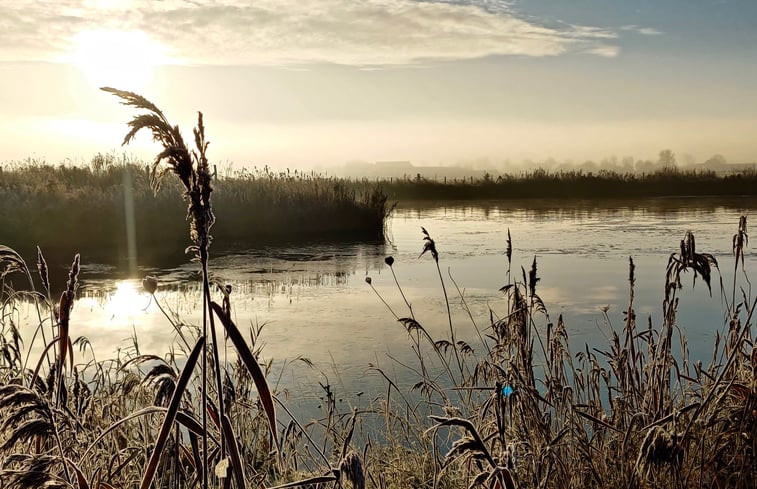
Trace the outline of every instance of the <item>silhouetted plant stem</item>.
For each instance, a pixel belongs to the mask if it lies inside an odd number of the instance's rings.
[[[69,473],[65,458],[65,454],[60,437],[59,430],[57,424],[53,419],[54,436],[58,450],[59,450],[61,459],[61,463],[63,467],[65,476],[65,480],[71,485],[71,477]]]
[[[461,375],[465,374],[464,373],[462,363],[457,350],[457,345],[454,333],[454,329],[451,316],[451,310],[447,293],[446,288],[440,268],[438,261],[439,260],[435,260],[436,266],[440,280],[446,305],[448,322],[450,331],[450,336],[453,350]]]
[[[461,381],[463,380],[464,374],[462,364],[457,350],[457,346],[454,335],[454,330],[451,315],[451,311],[445,285],[439,264],[439,255],[435,245],[435,241],[431,237],[428,231],[423,227],[421,227],[423,236],[424,246],[419,258],[428,251],[434,260],[440,280],[445,300],[450,331],[450,337],[451,343],[461,376]]]
[[[208,249],[211,239],[209,231],[215,220],[211,207],[212,180],[206,155],[208,144],[205,138],[202,112],[198,113],[197,127],[193,130],[195,150],[190,150],[185,143],[178,126],[172,126],[161,111],[152,103],[140,95],[131,92],[105,87],[101,89],[119,97],[124,105],[132,106],[148,112],[136,116],[129,122],[130,130],[125,137],[123,144],[127,144],[141,129],[150,129],[154,140],[163,145],[163,150],[156,158],[152,166],[152,183],[156,192],[160,185],[162,176],[169,172],[174,173],[184,187],[183,197],[187,204],[187,220],[189,224],[189,235],[193,245],[187,249],[199,257],[202,269],[203,279],[202,372],[202,443],[203,447],[202,488],[208,489],[208,465],[209,461],[207,420],[208,398],[207,383],[208,371],[208,321],[211,329],[213,354],[217,385],[219,416],[223,416],[223,393],[213,317],[208,318],[210,305],[210,296],[207,264],[208,260]],[[225,457],[224,431],[221,429],[221,458]],[[160,166],[164,161],[169,165],[166,169]],[[62,344],[62,351],[66,347]]]
[[[414,312],[411,305],[405,295],[393,268],[394,260],[391,256],[386,258],[385,257],[385,262],[389,267],[396,285],[410,313],[411,318],[415,320]],[[415,337],[410,336],[414,343],[414,349],[416,352],[424,378],[427,378],[427,371],[421,350],[420,331],[417,329]]]
[[[375,288],[372,284],[372,280],[371,277],[366,277],[365,282],[370,286],[373,291],[387,308],[390,312],[395,318],[395,319],[399,320],[400,318],[394,311],[391,307],[381,295]]]
[[[448,268],[448,275],[454,286],[457,292],[460,297],[463,307],[465,311],[468,315],[473,325],[478,337],[482,344],[486,349],[488,354],[491,355],[491,350],[489,346],[485,340],[476,322],[465,298],[462,291],[453,277],[450,270]]]
[[[212,349],[216,384],[218,396],[218,401],[219,417],[225,413],[224,407],[223,390],[223,386],[221,378],[221,365],[219,359],[217,338],[213,314],[209,314],[209,318],[204,318],[203,322],[205,330],[207,329],[207,323],[206,319],[209,319],[210,328],[212,340]],[[204,303],[203,305],[204,317],[209,307],[211,299],[210,292],[207,262],[208,258],[207,244],[200,246],[200,252],[203,275],[203,289]],[[221,459],[225,458],[226,450],[225,438],[221,430]],[[203,335],[207,336],[206,330]]]
[[[385,261],[389,267],[396,285],[404,301],[407,306],[409,311],[412,318],[415,319],[412,307],[405,295],[401,286],[394,271],[393,266],[394,260],[392,259],[390,265],[389,257],[386,258]]]
[[[202,460],[203,464],[201,469],[202,473],[203,489],[208,489],[208,439],[207,430],[208,426],[207,421],[207,364],[207,299],[203,294],[203,332],[202,339],[203,343],[202,350],[202,378],[201,382],[202,400],[202,451],[203,455]]]
[[[183,342],[187,349],[187,351],[191,351],[191,346],[185,337],[181,330],[180,326],[173,320],[160,303],[153,293],[152,298],[154,302],[162,314],[167,319]]]

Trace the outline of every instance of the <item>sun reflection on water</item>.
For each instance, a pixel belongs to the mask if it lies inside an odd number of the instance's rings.
[[[114,283],[114,289],[108,291],[104,293],[95,293],[81,298],[80,302],[82,306],[96,310],[102,310],[110,321],[129,320],[146,313],[151,301],[150,297],[147,293],[143,291],[141,285],[135,280],[119,280]]]

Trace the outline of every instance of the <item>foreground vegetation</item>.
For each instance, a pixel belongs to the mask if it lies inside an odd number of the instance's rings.
[[[751,332],[756,301],[748,288],[720,285],[725,318],[708,365],[689,362],[685,336],[676,323],[678,301],[687,272],[717,291],[718,264],[713,257],[696,249],[694,234],[688,233],[671,255],[666,273],[661,324],[637,320],[634,305],[634,263],[629,260],[629,301],[620,330],[614,332],[607,347],[570,352],[566,324],[550,321],[539,295],[537,263],[512,275],[512,241],[506,248],[508,268],[502,289],[507,311],[463,325],[454,324],[450,313],[446,338],[432,338],[406,299],[406,311],[389,310],[408,334],[408,343],[415,353],[417,382],[410,392],[401,391],[387,374],[387,395],[363,411],[339,412],[330,389],[325,392],[326,416],[307,425],[295,420],[266,381],[267,370],[253,330],[248,341],[232,321],[232,303],[227,288],[210,286],[207,262],[215,218],[201,117],[195,133],[195,151],[189,149],[153,104],[133,94],[110,90],[127,103],[146,112],[132,120],[132,130],[148,129],[163,146],[167,168],[179,178],[188,206],[192,247],[202,272],[204,321],[195,327],[166,318],[178,341],[165,357],[141,354],[136,348],[113,360],[94,359],[86,339],[75,337],[76,318],[72,316],[80,266],[78,254],[73,260],[66,289],[58,301],[51,295],[48,267],[40,251],[35,272],[13,249],[0,248],[2,286],[0,328],[0,473],[5,488],[66,487],[106,489],[118,487],[261,487],[426,488],[703,487],[753,488],[757,468],[757,353]],[[443,252],[424,228],[421,250],[436,270],[449,312],[449,285],[442,274]],[[746,217],[740,218],[733,237],[734,275],[742,275],[748,235]],[[26,300],[38,321],[35,337],[21,342],[19,305]],[[237,359],[225,365],[218,361],[224,334],[235,349]],[[154,295],[159,283],[149,276],[142,284]],[[5,280],[20,277],[29,286],[10,288]],[[388,256],[385,263],[393,275],[398,263]],[[364,422],[373,429],[360,434]]]

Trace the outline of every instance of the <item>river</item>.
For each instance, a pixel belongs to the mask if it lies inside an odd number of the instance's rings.
[[[449,297],[457,337],[475,346],[479,345],[475,324],[485,335],[490,313],[501,316],[507,308],[499,288],[508,283],[507,242],[508,229],[512,238],[512,280],[522,280],[522,266],[527,272],[536,258],[539,280],[537,291],[549,311],[540,326],[563,315],[573,348],[605,345],[612,329],[620,330],[629,295],[628,256],[636,263],[636,311],[640,323],[659,324],[667,262],[688,229],[696,235],[698,252],[712,253],[720,263],[724,293],[715,272],[711,296],[700,276],[692,289],[693,274],[686,274],[680,295],[679,324],[688,339],[692,358],[708,361],[716,332],[724,327],[722,297],[731,297],[733,274],[732,240],[741,214],[752,215],[757,207],[756,199],[676,199],[624,201],[494,201],[427,203],[402,203],[388,222],[385,243],[307,243],[251,248],[241,244],[213,243],[210,267],[219,283],[232,285],[233,316],[243,332],[262,325],[257,341],[263,361],[273,360],[269,381],[298,402],[302,412],[310,412],[324,394],[319,384],[329,384],[343,403],[355,403],[386,388],[379,375],[368,366],[378,366],[405,387],[418,379],[401,363],[414,364],[406,331],[393,317],[410,315],[384,257],[394,257],[393,269],[418,321],[437,339],[446,336],[449,328],[439,273],[429,252],[420,257],[424,245],[421,226],[428,230],[438,249],[440,269]],[[87,336],[99,360],[134,353],[134,337],[140,353],[163,355],[179,344],[172,327],[140,285],[142,275],[155,275],[161,284],[155,299],[187,323],[200,324],[201,306],[198,267],[181,254],[187,243],[177,243],[168,266],[142,266],[135,277],[124,279],[117,265],[83,262],[80,293],[72,315],[71,337]],[[747,271],[755,266],[754,254],[746,248]],[[739,270],[737,287],[749,287]],[[65,279],[64,271],[57,270],[59,282]],[[311,360],[313,368],[298,358]],[[466,312],[461,295],[472,315]]]

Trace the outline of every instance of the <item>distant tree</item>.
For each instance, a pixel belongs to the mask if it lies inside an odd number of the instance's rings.
[[[690,167],[695,165],[696,161],[694,157],[690,154],[686,153],[681,156],[681,161],[682,165],[686,167],[686,166]]]
[[[558,162],[553,158],[549,156],[541,165],[542,167],[546,169],[550,169],[550,170],[555,168],[558,166]]]
[[[593,172],[597,170],[598,169],[598,165],[594,162],[590,160],[585,160],[582,164],[578,166],[578,168],[586,172]]]
[[[632,156],[627,156],[622,158],[621,167],[624,171],[631,172],[634,170],[634,160]]]
[[[640,173],[648,173],[654,171],[654,162],[647,160],[638,160],[635,165],[635,170]]]
[[[666,172],[675,171],[676,167],[676,158],[674,153],[669,149],[665,149],[659,152],[658,164],[662,170],[662,171]]]
[[[719,154],[715,154],[707,160],[705,162],[705,166],[710,167],[717,167],[722,166],[727,164],[727,160],[723,155]]]
[[[612,170],[616,170],[618,167],[618,160],[617,156],[613,155],[614,156],[607,157],[602,159],[599,165],[600,169]]]

